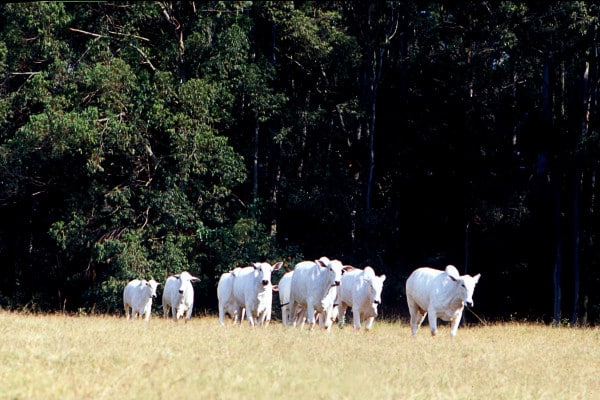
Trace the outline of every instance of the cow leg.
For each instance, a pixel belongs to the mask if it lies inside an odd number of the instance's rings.
[[[307,304],[306,314],[306,318],[309,326],[309,330],[312,330],[315,324],[315,309],[313,304],[309,303],[310,304]]]
[[[255,326],[255,320],[254,316],[252,312],[247,312],[247,319],[250,326]]]
[[[294,318],[294,325],[295,327],[299,322],[301,330],[303,328],[306,321],[306,312],[304,308],[302,307],[298,307],[296,314],[293,318]]]
[[[416,336],[417,331],[423,322],[428,312],[424,312],[414,303],[409,301],[408,303],[410,315],[410,319],[411,329],[412,336]]]
[[[368,332],[371,329],[374,322],[375,317],[370,317],[366,319],[365,324],[365,328]]]
[[[186,322],[190,320],[192,315],[193,310],[193,306],[191,303],[188,309],[187,308],[187,313],[185,321]]]
[[[234,324],[239,323],[241,326],[241,324],[243,321],[245,316],[243,313],[243,307],[238,306],[237,308],[236,306],[236,310],[234,313],[235,317],[234,318]]]
[[[451,337],[452,337],[456,336],[457,332],[461,319],[463,310],[461,309],[456,313],[451,321],[451,329],[450,333]]]
[[[345,323],[345,318],[346,312],[348,305],[343,302],[341,302],[341,304],[339,306],[339,320],[338,325],[341,330],[344,327]]]
[[[126,319],[129,320],[130,318],[130,311],[129,313],[130,308],[128,304],[125,304],[125,311]]]
[[[437,334],[437,314],[435,310],[434,309],[430,309],[429,311],[428,309],[428,320],[430,327],[431,335],[434,336]]]
[[[219,311],[219,321],[222,326],[224,326],[225,320],[225,313],[224,304],[221,303],[223,302],[219,302],[219,307],[218,305]]]
[[[358,333],[361,327],[360,312],[358,308],[359,307],[353,307],[352,312],[353,310],[353,322],[354,332],[357,333]]]
[[[252,300],[245,300],[245,307],[244,307],[246,314],[247,319],[250,326],[256,326],[258,322],[258,317],[257,308],[256,304],[253,304]]]
[[[290,325],[291,321],[291,317],[289,315],[290,310],[289,309],[289,304],[281,307],[281,313],[282,323],[285,327],[286,326]]]

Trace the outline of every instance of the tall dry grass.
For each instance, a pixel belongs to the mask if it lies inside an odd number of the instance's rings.
[[[188,324],[159,319],[155,314],[149,322],[126,320],[122,317],[100,316],[29,315],[0,312],[0,398],[5,399],[524,399],[600,399],[600,331],[596,329],[553,328],[541,325],[509,324],[460,328],[456,339],[450,339],[448,325],[442,325],[438,337],[432,338],[425,326],[413,339],[407,324],[399,321],[377,321],[372,332],[355,335],[350,327],[340,330],[336,326],[330,333],[287,328],[274,321],[269,327],[251,329],[246,325],[221,327],[215,317],[193,318]]]

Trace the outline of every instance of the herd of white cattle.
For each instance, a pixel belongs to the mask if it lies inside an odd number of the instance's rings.
[[[217,291],[220,324],[225,325],[228,316],[234,324],[241,324],[245,317],[251,326],[267,326],[271,320],[273,291],[278,292],[281,309],[282,324],[294,327],[307,325],[310,331],[317,324],[328,332],[335,321],[343,328],[347,309],[351,308],[354,331],[358,333],[363,323],[367,331],[371,329],[377,315],[386,275],[379,275],[369,266],[362,269],[344,265],[340,260],[322,257],[314,261],[302,261],[295,265],[294,269],[284,274],[275,286],[271,281],[272,272],[278,270],[283,266],[283,261],[272,265],[266,262],[257,262],[250,266],[236,268],[221,275],[218,282]],[[414,337],[427,315],[432,336],[437,334],[437,319],[451,322],[450,336],[456,335],[465,305],[472,306],[474,289],[481,276],[460,275],[454,265],[448,265],[443,271],[423,266],[413,271],[406,281],[406,295],[410,318],[411,332]],[[193,282],[200,280],[186,271],[168,277],[164,285],[162,298],[163,316],[169,319],[169,310],[174,321],[181,319],[190,320],[193,311],[194,293]],[[127,319],[140,317],[147,321],[150,317],[153,299],[157,296],[158,281],[134,279],[128,283],[123,292],[123,301]]]

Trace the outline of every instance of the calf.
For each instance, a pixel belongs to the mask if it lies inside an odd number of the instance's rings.
[[[444,271],[426,267],[419,268],[412,272],[406,282],[406,295],[410,316],[411,332],[414,337],[426,316],[428,316],[431,334],[435,336],[437,332],[437,318],[451,322],[451,328],[450,332],[451,338],[456,335],[465,304],[469,306],[473,305],[472,297],[475,287],[482,275],[478,274],[473,277],[469,275],[460,275],[457,269],[452,265],[448,265]]]
[[[185,271],[182,273],[168,277],[166,281],[163,293],[162,303],[165,320],[167,318],[170,310],[174,321],[177,321],[185,316],[185,322],[187,322],[191,317],[193,309],[194,297],[194,289],[192,285],[192,282],[200,281],[200,279],[191,275],[189,272]]]
[[[138,315],[148,321],[150,317],[153,299],[156,298],[156,291],[159,284],[153,278],[150,281],[135,279],[129,282],[124,289],[123,294],[123,301],[127,320],[132,316],[134,320]]]
[[[365,319],[365,328],[368,332],[373,324],[375,318],[378,314],[378,306],[381,302],[381,294],[386,275],[376,276],[374,270],[368,266],[363,269],[353,268],[346,269],[342,277],[339,289],[340,317],[340,327],[344,325],[346,311],[348,307],[352,307],[353,321],[353,325],[355,332],[359,332],[361,325],[361,321]]]

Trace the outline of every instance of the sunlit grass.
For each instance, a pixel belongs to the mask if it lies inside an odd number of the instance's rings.
[[[355,335],[349,327],[342,330],[334,327],[330,333],[287,328],[274,321],[269,327],[252,329],[246,325],[221,327],[216,317],[196,317],[186,324],[161,319],[154,315],[150,321],[126,321],[123,317],[99,316],[30,315],[0,312],[0,398],[9,399],[281,399],[600,399],[600,330],[591,328],[554,328],[542,325],[510,323],[478,327],[460,327],[456,339],[450,339],[447,325],[441,326],[437,337],[431,337],[425,325],[413,339],[407,323],[376,321],[372,332]]]

